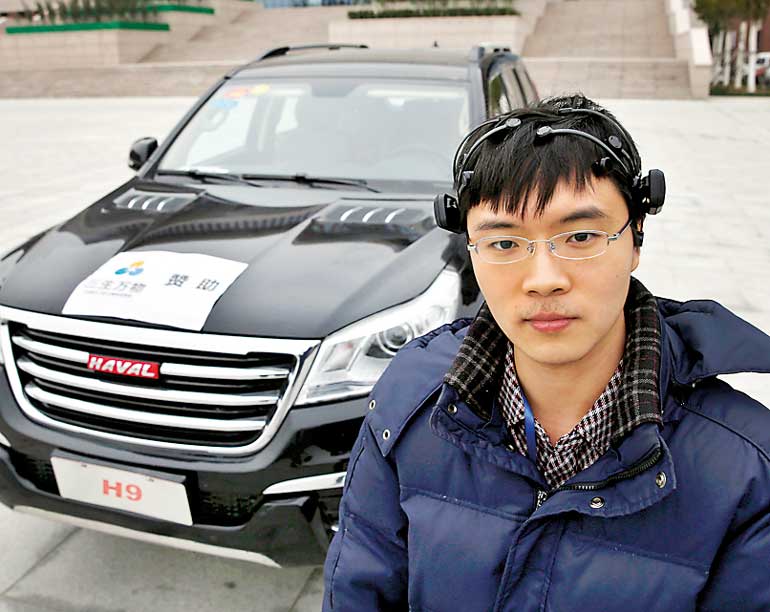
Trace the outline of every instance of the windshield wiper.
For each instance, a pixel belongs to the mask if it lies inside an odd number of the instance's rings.
[[[258,183],[254,182],[243,175],[221,172],[214,172],[192,169],[188,170],[158,170],[155,175],[183,176],[193,178],[204,182],[208,182],[214,180],[218,180],[226,182],[243,184],[255,187],[263,187]]]
[[[306,174],[280,175],[247,173],[240,176],[245,179],[262,180],[289,181],[304,184],[325,184],[351,186],[365,189],[378,194],[379,190],[370,187],[364,179],[355,179],[333,178],[311,176]]]

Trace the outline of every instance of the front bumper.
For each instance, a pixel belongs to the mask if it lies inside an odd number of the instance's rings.
[[[4,372],[0,379],[0,434],[11,446],[0,445],[0,502],[16,510],[97,530],[191,550],[279,566],[322,564],[330,536],[336,524],[344,471],[366,407],[364,399],[290,410],[277,434],[266,448],[252,456],[236,458],[200,458],[153,454],[133,447],[116,445],[43,427],[25,417],[16,403]],[[148,470],[183,476],[194,524],[188,526],[60,497],[50,461],[52,454],[60,451],[99,461],[106,461],[118,468]]]

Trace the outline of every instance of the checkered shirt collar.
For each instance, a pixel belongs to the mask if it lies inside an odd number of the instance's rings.
[[[615,408],[612,412],[612,440],[619,440],[641,423],[650,422],[662,424],[662,415],[658,392],[661,349],[661,335],[657,304],[653,295],[636,278],[632,278],[624,310],[627,331],[622,370]],[[471,323],[454,361],[443,380],[455,388],[463,401],[483,418],[490,418],[492,401],[500,386],[505,366],[505,356],[509,341],[494,319],[485,302],[475,319]]]
[[[588,412],[571,431],[561,436],[554,446],[539,421],[535,420],[535,431],[537,450],[537,468],[553,490],[593,463],[609,449],[612,440],[613,410],[617,402],[623,370],[622,359],[605,389]],[[509,431],[512,442],[517,451],[523,455],[528,455],[526,435],[524,429],[525,410],[522,392],[515,369],[513,344],[508,343],[505,360],[505,368],[498,397],[500,409]]]
[[[620,392],[623,369],[622,358],[615,371],[611,377],[605,389],[588,412],[571,431],[560,438],[559,443],[572,434],[578,435],[597,451],[605,452],[609,446],[612,438],[612,428],[611,409],[616,403]],[[521,388],[515,368],[513,344],[509,342],[506,350],[504,371],[501,381],[498,397],[500,407],[509,429],[514,430],[525,418],[524,401]]]

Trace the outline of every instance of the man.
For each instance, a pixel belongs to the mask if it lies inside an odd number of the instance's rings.
[[[630,274],[638,267],[645,215],[661,210],[665,187],[659,170],[642,175],[638,152],[630,136],[608,112],[583,97],[550,99],[479,126],[461,145],[454,167],[458,201],[447,195],[437,198],[437,222],[446,229],[466,232],[473,268],[486,302],[475,319],[458,320],[411,342],[400,351],[371,394],[370,409],[351,455],[337,532],[326,560],[324,610],[519,611],[572,611],[633,612],[701,610],[770,611],[770,414],[762,405],[715,378],[719,374],[746,371],[770,372],[770,338],[714,302],[657,300]]]

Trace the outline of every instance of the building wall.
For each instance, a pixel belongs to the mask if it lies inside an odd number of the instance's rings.
[[[764,22],[761,30],[759,34],[758,49],[760,51],[770,51],[770,10]]]

